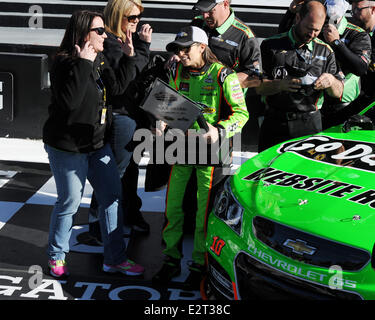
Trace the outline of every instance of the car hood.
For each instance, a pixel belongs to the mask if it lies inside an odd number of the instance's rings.
[[[320,236],[363,248],[368,250],[372,250],[375,238],[373,230],[375,229],[375,190],[374,185],[375,161],[375,144],[370,141],[375,141],[373,132],[357,132],[357,135],[339,134],[321,134],[307,138],[284,143],[263,152],[243,164],[231,181],[233,193],[246,210],[246,215],[250,214],[251,218],[257,215],[263,216],[273,220]]]

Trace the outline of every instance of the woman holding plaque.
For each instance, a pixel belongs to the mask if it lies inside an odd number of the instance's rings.
[[[248,120],[248,113],[243,94],[238,78],[235,72],[221,64],[209,48],[207,35],[201,28],[190,26],[182,29],[176,36],[175,40],[167,45],[167,51],[173,52],[178,56],[180,61],[171,66],[169,85],[187,97],[204,106],[203,115],[208,127],[207,130],[198,132],[205,143],[209,146],[217,142],[220,137],[230,137],[239,132]],[[182,257],[181,244],[183,233],[184,213],[182,207],[186,184],[194,171],[197,177],[198,189],[197,193],[198,203],[194,235],[194,246],[192,254],[192,262],[189,267],[191,284],[195,286],[200,280],[205,271],[205,236],[206,232],[205,227],[208,214],[214,167],[207,162],[192,165],[188,163],[176,163],[172,168],[167,192],[165,213],[167,222],[162,234],[166,246],[163,251],[165,258],[162,268],[152,279],[156,282],[167,282],[180,273],[181,269],[180,261]],[[200,125],[196,121],[190,129],[200,130]],[[195,146],[193,150],[187,150],[188,153],[196,150]]]

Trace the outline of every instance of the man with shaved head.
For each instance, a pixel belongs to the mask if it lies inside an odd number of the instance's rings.
[[[319,132],[322,130],[322,126],[320,110],[324,99],[324,92],[333,97],[339,98],[343,91],[343,74],[338,69],[333,51],[327,44],[317,38],[323,27],[326,17],[326,8],[319,0],[304,1],[296,17],[296,24],[288,31],[264,40],[261,45],[262,61],[264,72],[267,77],[257,89],[257,93],[262,95],[266,106],[264,121],[260,130],[258,150],[261,151],[276,144],[289,139]]]
[[[339,99],[326,96],[323,107],[321,109],[323,120],[323,128],[327,128],[344,122],[347,118],[347,114],[352,112],[351,103],[359,96],[361,89],[361,82],[360,78],[366,74],[370,62],[371,48],[371,41],[367,32],[358,26],[348,21],[345,15],[350,5],[347,0],[326,0],[324,2],[327,12],[327,17],[323,28],[319,38],[331,46],[334,52],[338,64],[345,77],[343,94]],[[299,7],[304,0],[293,0],[282,21],[279,26],[279,33],[284,32],[289,30],[292,25]]]

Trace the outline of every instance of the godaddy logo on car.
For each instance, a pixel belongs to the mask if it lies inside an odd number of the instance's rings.
[[[284,143],[278,150],[279,153],[292,152],[309,159],[339,166],[349,166],[357,169],[375,172],[375,144],[366,142],[349,140],[337,139],[325,136],[314,136],[302,140]]]

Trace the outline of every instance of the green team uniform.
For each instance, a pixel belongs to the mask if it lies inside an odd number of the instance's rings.
[[[170,85],[184,95],[197,102],[203,103],[207,106],[203,111],[205,120],[212,125],[224,130],[228,138],[241,131],[249,117],[243,93],[236,74],[230,69],[218,63],[207,65],[199,70],[189,70],[187,74],[183,74],[183,64],[177,63],[171,69]],[[182,207],[184,195],[187,183],[194,168],[196,169],[198,188],[197,194],[198,202],[192,259],[201,266],[205,264],[205,223],[207,218],[214,166],[202,165],[175,164],[172,169],[168,185],[166,201],[166,217],[168,222],[163,231],[163,239],[167,245],[163,253],[175,259],[181,259],[179,247],[183,234],[184,213]],[[196,121],[191,128],[199,130],[199,126]]]

